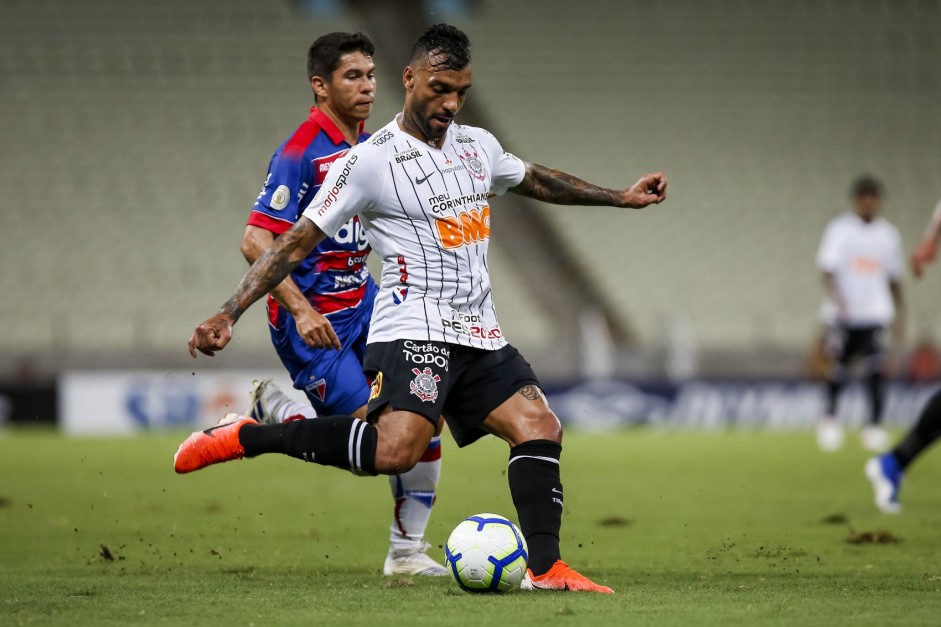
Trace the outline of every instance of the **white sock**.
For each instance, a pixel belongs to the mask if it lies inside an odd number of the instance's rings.
[[[274,410],[275,417],[278,423],[288,422],[293,420],[317,418],[317,414],[312,406],[290,399],[289,399]]]
[[[436,494],[436,490],[441,470],[441,450],[439,437],[434,437],[430,442],[428,448],[421,459],[412,470],[403,474],[389,477],[390,486],[395,503],[395,508],[391,527],[390,542],[393,549],[412,549],[420,547],[429,521]]]

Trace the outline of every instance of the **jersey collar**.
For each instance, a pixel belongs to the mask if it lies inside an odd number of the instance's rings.
[[[346,139],[342,132],[330,118],[330,117],[316,107],[311,107],[311,112],[309,118],[312,122],[318,124],[321,129],[325,131],[330,140],[336,145],[347,144]],[[359,134],[363,135],[365,123],[361,121],[359,125]]]

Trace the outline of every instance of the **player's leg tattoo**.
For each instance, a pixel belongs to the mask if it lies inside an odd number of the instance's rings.
[[[560,469],[561,444],[550,440],[533,440],[511,447],[508,471],[508,478],[512,497],[519,519],[520,527],[529,548],[529,567],[536,576],[546,573],[560,557],[559,537],[563,507],[563,498]]]
[[[919,417],[918,421],[901,442],[896,447],[893,452],[902,470],[906,469],[908,465],[941,436],[941,390],[937,390],[931,397]]]
[[[350,416],[330,416],[309,420],[298,420],[285,423],[268,425],[246,425],[239,431],[239,440],[248,458],[267,453],[280,453],[305,461],[344,469],[360,474],[375,475],[378,432],[374,425]]]
[[[541,400],[547,403],[545,396],[539,387],[531,384],[527,384],[518,391],[519,394],[528,400],[536,401]]]

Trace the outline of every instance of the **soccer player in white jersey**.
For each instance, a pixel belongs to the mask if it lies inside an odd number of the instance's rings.
[[[828,349],[833,362],[827,384],[827,411],[817,430],[818,445],[825,451],[841,449],[844,439],[843,428],[836,416],[839,396],[847,380],[850,368],[857,359],[862,360],[870,402],[869,422],[860,435],[866,449],[881,452],[889,445],[888,435],[881,425],[886,362],[887,332],[895,319],[895,331],[900,335],[902,326],[902,290],[900,280],[904,267],[901,239],[896,227],[878,215],[881,203],[882,185],[872,177],[864,176],[855,181],[851,189],[853,210],[833,219],[826,228],[817,255],[817,265],[823,275],[826,297],[820,313],[828,328]]]
[[[894,449],[867,461],[864,470],[873,487],[875,504],[883,512],[893,514],[901,513],[899,497],[902,480],[910,464],[923,453],[941,437],[941,389],[932,394],[922,411],[916,423]],[[917,278],[921,278],[925,269],[935,261],[941,234],[941,201],[936,206],[921,242],[912,255],[911,260],[912,271]]]
[[[233,327],[245,309],[277,285],[312,248],[357,214],[383,264],[363,368],[374,379],[365,422],[346,415],[260,426],[249,418],[190,435],[174,457],[177,472],[190,472],[214,463],[278,452],[307,461],[372,475],[400,473],[414,466],[444,417],[459,447],[490,433],[509,443],[508,479],[520,526],[529,546],[529,566],[524,588],[612,593],[562,562],[558,539],[563,505],[560,473],[562,426],[548,406],[532,368],[504,338],[495,314],[487,265],[490,218],[488,195],[512,192],[553,203],[641,208],[666,199],[666,177],[661,173],[644,175],[635,185],[623,190],[605,189],[560,171],[522,161],[503,150],[497,139],[483,129],[458,125],[454,120],[471,87],[472,75],[468,37],[452,26],[441,24],[428,28],[416,42],[402,77],[406,93],[403,112],[368,140],[357,145],[333,165],[322,188],[298,221],[255,263],[220,312],[197,327],[189,343],[190,352],[211,355],[230,341]]]

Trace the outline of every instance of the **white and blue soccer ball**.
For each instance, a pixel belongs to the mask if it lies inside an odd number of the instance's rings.
[[[495,514],[481,513],[467,518],[454,529],[445,546],[446,565],[460,587],[467,592],[503,592],[519,588],[526,572],[528,557],[527,545],[519,529],[508,519]]]

